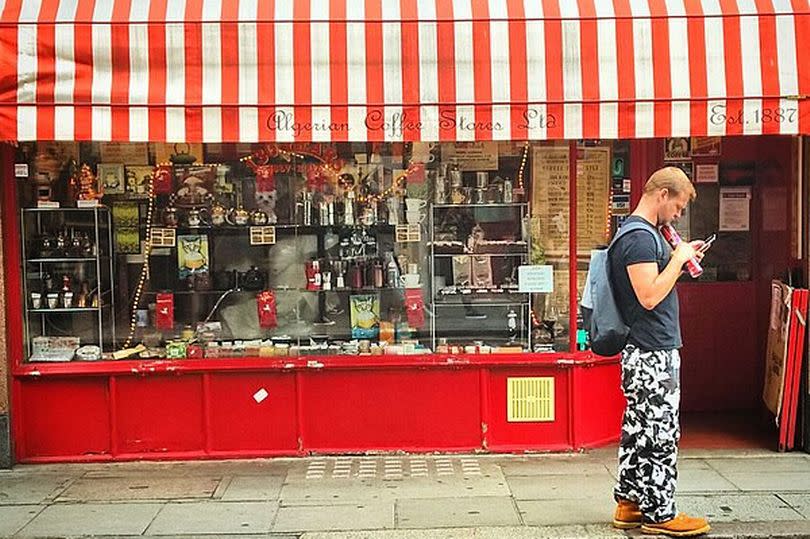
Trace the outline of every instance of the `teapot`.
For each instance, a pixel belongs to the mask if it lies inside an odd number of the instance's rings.
[[[172,205],[170,205],[163,209],[162,215],[162,219],[164,226],[169,227],[177,227],[179,223],[179,216],[177,208]]]
[[[51,235],[47,234],[43,234],[39,239],[38,245],[39,253],[39,257],[47,258],[51,256],[53,252],[55,245],[55,239]]]
[[[250,223],[255,226],[262,226],[268,224],[268,215],[264,212],[258,209],[250,212]]]
[[[198,227],[203,225],[207,225],[206,219],[204,219],[203,214],[207,214],[208,210],[205,208],[192,208],[187,212],[186,219],[187,223],[189,227]]]
[[[226,216],[226,220],[229,224],[237,226],[244,226],[248,224],[250,217],[250,213],[240,205],[239,207],[233,208],[228,212]]]
[[[214,203],[210,210],[210,220],[212,225],[217,226],[221,226],[225,224],[228,212],[228,210],[222,205],[218,203]]]
[[[255,291],[263,289],[267,280],[267,273],[262,271],[256,266],[252,266],[247,271],[240,275],[241,287],[245,290]]]

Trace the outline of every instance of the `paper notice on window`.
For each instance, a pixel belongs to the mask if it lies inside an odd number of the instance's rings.
[[[454,143],[441,144],[442,161],[450,163],[456,163],[462,171],[477,171],[498,170],[498,164],[499,148],[497,142],[458,142]]]
[[[722,188],[720,192],[719,211],[719,229],[721,232],[750,231],[750,208],[751,190],[748,186],[741,188]]]

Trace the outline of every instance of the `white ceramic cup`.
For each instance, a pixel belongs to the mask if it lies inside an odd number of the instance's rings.
[[[408,211],[406,214],[406,219],[408,224],[419,224],[423,221],[425,216],[419,211]]]
[[[427,203],[425,200],[414,198],[409,198],[405,199],[406,207],[408,213],[413,212],[418,212],[422,209],[426,207]]]
[[[420,288],[420,274],[413,274],[409,273],[401,276],[400,278],[402,283],[405,288]]]

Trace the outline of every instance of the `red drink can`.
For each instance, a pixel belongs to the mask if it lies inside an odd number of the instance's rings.
[[[660,228],[664,237],[674,249],[682,240],[676,230],[670,225],[666,225]],[[686,268],[691,277],[696,278],[700,276],[703,272],[703,269],[696,258],[692,258],[686,262]]]

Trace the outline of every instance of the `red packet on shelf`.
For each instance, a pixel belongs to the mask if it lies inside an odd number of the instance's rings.
[[[156,329],[164,329],[171,330],[174,326],[174,297],[173,293],[158,293],[156,299],[155,324]]]
[[[424,308],[424,302],[421,288],[409,288],[405,290],[405,307],[409,326],[413,328],[419,328],[423,327],[425,323]]]
[[[275,328],[277,325],[277,311],[275,295],[272,291],[264,291],[257,294],[257,304],[259,323],[260,327],[265,328]]]

